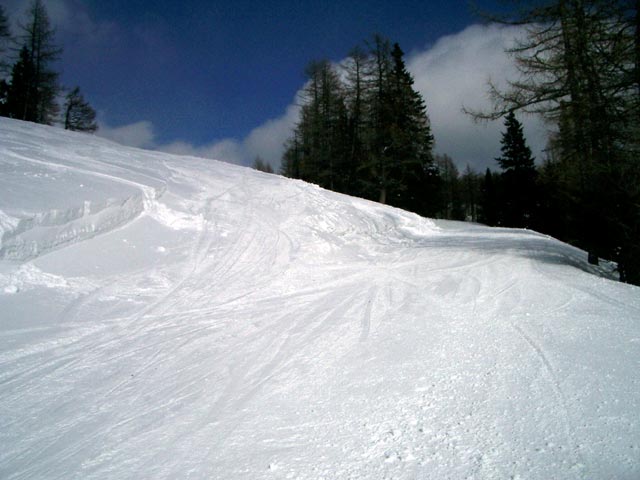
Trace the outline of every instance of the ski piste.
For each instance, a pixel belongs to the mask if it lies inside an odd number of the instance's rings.
[[[640,289],[611,280],[609,272],[589,266],[585,252],[535,232],[427,219],[393,208],[323,190],[316,186],[220,162],[123,147],[96,137],[0,118],[0,479],[194,478],[199,479],[462,479],[637,478],[640,474],[640,382]]]

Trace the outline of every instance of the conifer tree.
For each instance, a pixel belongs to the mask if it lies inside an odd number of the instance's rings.
[[[465,220],[474,222],[478,221],[481,199],[481,184],[482,182],[480,177],[468,163],[460,179],[463,208],[464,208]]]
[[[528,34],[509,51],[514,57],[521,74],[506,90],[490,87],[495,106],[491,112],[475,112],[477,118],[496,119],[512,110],[522,110],[540,114],[558,126],[557,149],[561,180],[568,230],[566,239],[589,251],[589,261],[597,263],[599,255],[617,259],[623,276],[632,282],[640,284],[640,252],[634,232],[640,231],[640,164],[638,158],[640,144],[640,2],[628,0],[547,0],[542,2],[516,2],[520,8],[514,15],[503,16],[498,21],[509,24],[526,25]]]
[[[499,204],[499,184],[498,179],[488,167],[487,167],[481,189],[481,210],[480,221],[490,226],[497,226],[503,224]]]
[[[348,139],[345,175],[345,181],[348,186],[348,193],[359,196],[365,196],[362,179],[362,173],[368,156],[367,141],[368,120],[370,116],[369,106],[367,102],[367,97],[371,75],[370,69],[371,63],[364,49],[358,46],[351,50],[347,60],[343,66],[345,81],[344,80],[345,103],[347,110],[348,122],[347,141]]]
[[[435,155],[435,163],[438,170],[440,182],[439,195],[439,211],[437,215],[440,218],[455,220],[464,220],[464,213],[461,200],[459,172],[452,159],[447,155]]]
[[[341,79],[329,62],[314,62],[307,69],[308,80],[298,123],[291,139],[287,142],[282,164],[283,174],[313,182],[333,190],[361,196],[424,214],[437,211],[438,205],[436,199],[437,173],[432,156],[433,139],[424,101],[413,88],[413,81],[404,64],[402,50],[396,45],[392,52],[388,41],[376,35],[367,53],[355,48],[345,68],[345,80]]]
[[[272,167],[269,163],[262,159],[262,157],[258,155],[255,159],[253,165],[252,169],[253,168],[256,170],[261,171],[267,173],[274,173],[274,171]]]
[[[502,134],[501,145],[501,149],[502,155],[496,159],[503,171],[534,170],[534,160],[530,148],[527,146],[523,131],[523,127],[521,123],[515,116],[514,112],[512,111],[506,115],[504,124],[506,128]]]
[[[387,122],[388,98],[388,86],[391,67],[390,44],[388,40],[379,35],[375,35],[368,45],[370,79],[366,95],[367,108],[369,115],[369,126],[367,134],[367,156],[361,170],[361,182],[364,188],[363,190],[366,197],[384,204],[387,200],[390,178],[388,170],[389,162],[386,155],[389,145]]]
[[[300,120],[296,127],[293,140],[289,142],[283,158],[284,173],[318,184],[323,187],[338,191],[345,191],[344,174],[348,147],[346,139],[347,129],[347,116],[341,82],[335,70],[328,61],[311,62],[307,68],[308,83],[304,93],[304,104],[301,110]]]
[[[64,109],[64,128],[70,130],[87,132],[92,133],[96,131],[98,127],[95,121],[96,115],[95,111],[84,98],[80,91],[79,87],[75,87],[66,97]]]
[[[12,84],[7,102],[14,106],[8,114],[14,118],[46,124],[51,124],[58,113],[56,98],[59,89],[57,81],[58,75],[51,67],[51,63],[58,59],[61,51],[54,43],[54,30],[50,25],[49,19],[42,0],[33,0],[31,5],[27,12],[26,23],[21,26],[22,33],[21,38],[23,46],[20,52],[19,76],[12,75]],[[11,91],[20,92],[20,96],[11,98]],[[20,86],[13,80],[21,82]]]
[[[11,37],[8,20],[5,13],[4,9],[2,5],[0,5],[0,75],[5,74],[9,67],[9,63],[6,57],[11,39]]]
[[[518,121],[513,112],[509,112],[505,119],[506,131],[502,133],[501,145],[502,155],[496,159],[503,171],[502,176],[502,218],[505,226],[512,227],[533,227],[534,213],[537,199],[536,190],[536,178],[537,174],[534,163],[534,159],[524,137],[522,124]]]
[[[37,122],[37,97],[34,84],[35,66],[33,65],[31,56],[26,46],[23,46],[19,53],[18,61],[14,65],[12,70],[10,82],[8,88],[4,115],[13,118],[28,121]]]
[[[424,100],[413,88],[413,78],[406,68],[403,58],[404,54],[397,43],[391,49],[387,42],[375,36],[372,52],[374,77],[373,86],[371,151],[369,173],[372,177],[372,183],[378,185],[379,194],[378,201],[421,213],[434,213],[437,208],[433,196],[435,179],[438,170],[434,167],[432,152],[433,138]]]
[[[393,68],[391,72],[388,105],[390,117],[388,122],[389,132],[389,147],[385,152],[385,158],[391,159],[393,176],[393,180],[396,184],[396,197],[389,202],[400,207],[426,214],[433,213],[434,197],[435,179],[437,175],[432,152],[434,141],[425,103],[422,97],[413,87],[414,82],[404,63],[404,53],[396,42],[391,53]]]
[[[0,5],[0,115],[6,116],[6,105],[9,85],[5,76],[10,70],[7,54],[8,48],[11,38],[8,21],[2,5]]]
[[[291,138],[288,139],[285,143],[285,148],[281,162],[280,173],[285,177],[301,179],[303,170],[302,167],[302,151],[300,137],[301,135],[300,126],[299,124],[295,127]]]

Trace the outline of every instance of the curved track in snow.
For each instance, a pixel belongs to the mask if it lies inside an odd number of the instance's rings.
[[[640,474],[640,385],[636,375],[640,360],[639,289],[594,276],[582,252],[536,233],[427,220],[392,208],[327,192],[307,184],[215,162],[122,148],[98,139],[3,120],[0,147],[9,157],[2,167],[14,177],[28,176],[44,188],[50,208],[70,208],[86,199],[79,193],[71,198],[48,184],[82,180],[97,202],[141,192],[148,200],[144,209],[117,226],[32,258],[0,264],[0,478],[372,479],[633,478]],[[36,212],[26,195],[0,199],[0,209],[12,216],[26,205]],[[17,161],[17,153],[68,175],[49,178]],[[29,192],[29,183],[11,186]]]

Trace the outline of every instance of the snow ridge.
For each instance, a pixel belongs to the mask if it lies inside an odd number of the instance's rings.
[[[17,219],[10,217],[3,212],[0,215],[2,233],[0,239],[0,258],[13,261],[26,261],[37,257],[54,249],[91,238],[95,236],[112,230],[134,219],[144,211],[145,203],[145,197],[142,193],[122,199],[109,199],[100,203],[85,201],[82,206],[51,210],[44,212],[40,212],[30,217]]]

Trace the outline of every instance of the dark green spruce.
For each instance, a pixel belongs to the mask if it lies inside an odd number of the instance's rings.
[[[367,49],[357,48],[352,51],[344,67],[343,77],[328,61],[312,62],[306,70],[308,80],[303,97],[300,118],[287,144],[282,163],[282,174],[306,180],[332,190],[359,196],[425,214],[437,211],[435,196],[437,180],[437,172],[432,155],[433,139],[424,101],[413,87],[413,80],[404,63],[402,50],[397,44],[391,47],[388,41],[376,35]]]
[[[501,156],[496,159],[502,170],[502,193],[500,201],[501,213],[501,223],[507,227],[531,228],[534,226],[537,197],[536,181],[537,173],[535,166],[534,159],[525,139],[522,125],[518,120],[513,112],[509,112],[504,120],[505,130],[502,134],[501,145]]]

